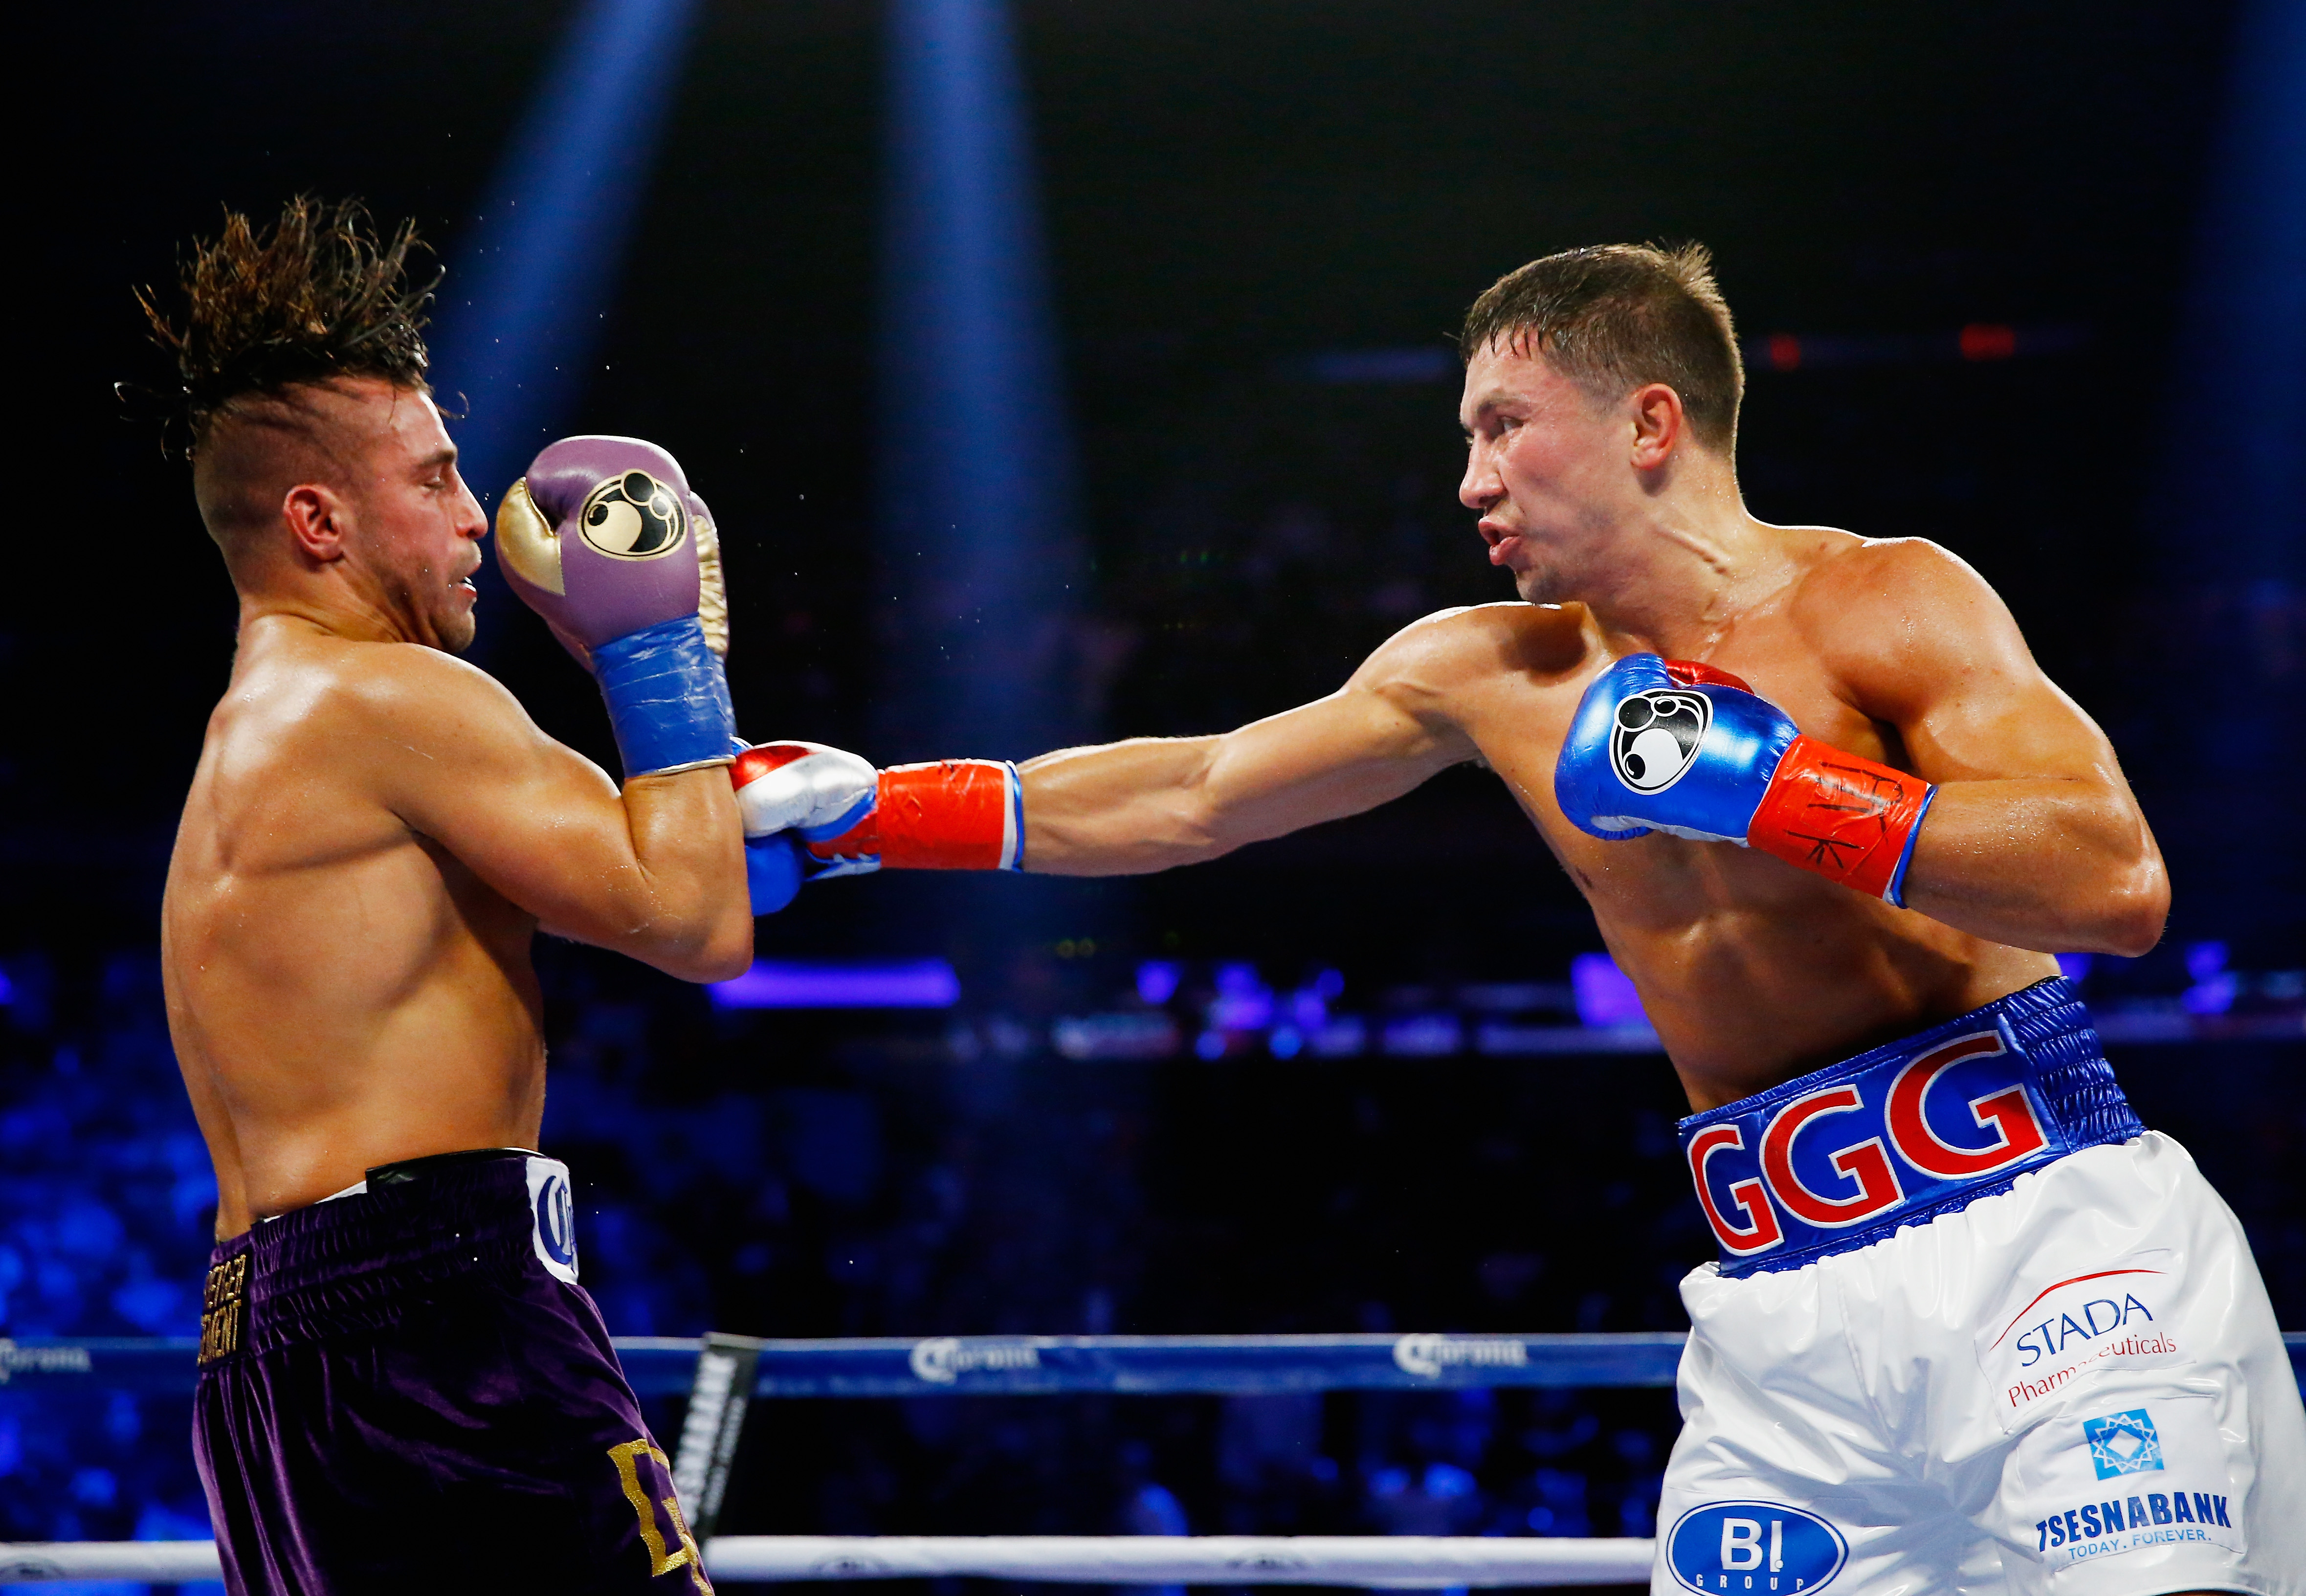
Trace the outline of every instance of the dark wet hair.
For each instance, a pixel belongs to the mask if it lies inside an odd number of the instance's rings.
[[[1674,388],[1698,440],[1721,454],[1733,454],[1745,376],[1730,311],[1713,277],[1709,251],[1698,243],[1674,246],[1616,244],[1569,250],[1533,261],[1505,276],[1480,296],[1467,314],[1459,344],[1465,359],[1497,343],[1540,355],[1589,392],[1611,400],[1651,381]]]
[[[135,293],[155,339],[175,361],[181,392],[163,409],[196,451],[216,421],[243,397],[278,395],[287,388],[346,377],[374,378],[427,392],[428,354],[421,333],[441,272],[412,282],[408,271],[412,252],[430,252],[411,221],[403,221],[386,243],[377,235],[364,206],[357,199],[325,203],[300,195],[287,202],[275,225],[260,233],[244,214],[226,210],[222,232],[212,241],[195,241],[179,275],[186,306],[181,325],[160,309],[149,287]]]

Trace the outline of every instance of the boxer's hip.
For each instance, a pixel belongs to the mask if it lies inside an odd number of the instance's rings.
[[[232,1361],[291,1345],[392,1329],[443,1291],[488,1286],[523,1293],[553,1279],[575,1284],[576,1264],[568,1171],[560,1162],[519,1149],[482,1149],[379,1166],[345,1193],[264,1221],[215,1248],[204,1286],[201,1362],[203,1374]]]
[[[2046,980],[1928,1029],[1679,1122],[1681,1146],[1718,1248],[1720,1273],[1728,1277],[1800,1267],[1819,1259],[1870,1246],[1908,1226],[1960,1211],[1979,1199],[2009,1190],[2016,1178],[2089,1147],[2130,1140],[2145,1131],[2121,1092],[2080,998],[2063,978]]]

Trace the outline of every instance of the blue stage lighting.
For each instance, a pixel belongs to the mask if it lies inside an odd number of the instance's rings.
[[[591,0],[538,78],[530,102],[483,201],[453,249],[432,339],[432,380],[449,405],[464,402],[467,414],[455,426],[465,480],[488,505],[565,422],[577,396],[635,221],[694,9],[694,0]]]
[[[2276,610],[2294,607],[2306,571],[2306,518],[2296,491],[2306,448],[2306,0],[2246,0],[2235,19],[2228,101],[2211,152],[2195,246],[2193,270],[2174,359],[2174,391],[2157,518],[2194,578],[2237,585],[2245,609]]]
[[[884,696],[884,738],[896,754],[1030,755],[1081,730],[1064,666],[1084,565],[1072,525],[1073,461],[1037,207],[1021,73],[1003,0],[892,0],[888,37],[888,147],[882,338],[884,542],[902,619],[892,663],[910,687]]]

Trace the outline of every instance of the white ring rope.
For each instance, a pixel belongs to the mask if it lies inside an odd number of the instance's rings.
[[[1320,1584],[1402,1589],[1461,1586],[1541,1586],[1647,1582],[1656,1546],[1649,1540],[1416,1537],[721,1536],[706,1543],[705,1562],[713,1575],[732,1581],[864,1579],[959,1575],[1081,1583]],[[179,1582],[218,1579],[221,1574],[215,1544],[209,1541],[17,1543],[0,1545],[0,1584],[69,1580]]]
[[[1096,1537],[722,1536],[706,1545],[707,1571],[729,1580],[858,1579],[962,1575],[1009,1579],[1115,1584],[1312,1584],[1397,1588],[1556,1585],[1648,1581],[1656,1543],[1648,1540],[1410,1537]]]

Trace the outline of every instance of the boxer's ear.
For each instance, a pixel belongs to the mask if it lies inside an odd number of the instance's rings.
[[[294,486],[283,496],[281,517],[301,553],[316,561],[329,564],[343,558],[348,509],[341,496],[324,484],[306,482]]]
[[[554,595],[565,595],[559,533],[532,501],[525,476],[508,489],[494,521],[500,557],[508,571],[534,588]]]

